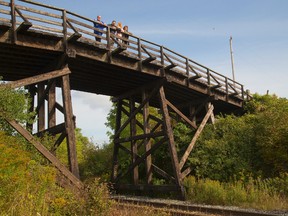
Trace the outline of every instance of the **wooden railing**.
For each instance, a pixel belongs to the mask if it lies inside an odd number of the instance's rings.
[[[187,78],[191,82],[199,82],[206,86],[210,89],[220,91],[229,96],[237,97],[244,100],[245,93],[243,85],[208,68],[163,46],[150,42],[129,33],[128,44],[121,43],[121,38],[111,33],[109,26],[104,26],[103,30],[96,29],[94,26],[95,20],[90,19],[66,10],[28,0],[0,0],[0,23],[10,23],[14,33],[13,40],[17,41],[17,32],[25,30],[33,30],[40,31],[58,36],[63,40],[66,45],[71,41],[84,41],[96,44],[112,52],[116,52],[120,53],[124,51],[129,54],[130,57],[142,62],[143,64],[148,63],[159,65],[159,67],[173,71],[183,78]],[[101,36],[94,34],[94,30],[103,32]],[[101,43],[95,41],[95,37],[101,37]]]

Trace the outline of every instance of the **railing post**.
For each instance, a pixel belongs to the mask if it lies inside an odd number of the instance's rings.
[[[63,25],[62,23],[63,27],[63,50],[65,54],[67,51],[67,17],[66,10],[63,10],[62,13]]]
[[[12,29],[11,35],[12,43],[16,43],[17,39],[16,24],[16,20],[15,5],[15,1],[13,0],[10,1],[11,13]]]
[[[140,61],[139,62],[139,70],[142,71],[142,59],[141,44],[141,39],[139,38],[137,38],[138,52],[138,57]]]
[[[187,81],[187,85],[189,88],[189,60],[190,59],[186,58],[186,71],[187,79],[186,77]]]
[[[241,90],[242,98],[243,102],[245,100],[244,93],[245,95],[244,91],[244,87],[241,83]]]
[[[163,46],[160,46],[160,52],[161,62],[162,70],[161,68],[162,72],[162,76],[165,77],[164,62],[164,51]]]
[[[228,79],[229,78],[225,77],[225,83],[226,97],[226,101],[228,101],[229,92],[228,91]]]
[[[211,82],[210,71],[211,70],[207,69],[207,77],[208,91],[209,95],[211,92]]]
[[[110,41],[110,28],[108,25],[106,28],[107,33],[106,31],[107,48],[109,51],[110,49],[111,44]]]

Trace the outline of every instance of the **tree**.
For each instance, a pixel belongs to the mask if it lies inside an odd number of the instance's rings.
[[[12,133],[10,126],[8,126],[5,120],[6,119],[12,120],[12,119],[16,120],[20,123],[24,123],[28,122],[32,124],[33,120],[34,113],[28,113],[27,110],[28,112],[29,97],[26,96],[26,92],[24,89],[20,88],[15,90],[8,87],[4,85],[0,86],[0,130],[3,130],[7,132]]]
[[[287,161],[288,163],[288,103],[287,99],[266,95],[264,96],[254,95],[254,99],[246,104],[246,114],[240,117],[231,115],[223,116],[218,116],[216,121],[215,128],[210,126],[206,127],[191,154],[189,161],[193,170],[193,174],[201,178],[208,178],[223,181],[228,181],[233,178],[240,178],[244,175],[249,175],[265,177],[271,177],[278,176],[284,172],[288,172]]]

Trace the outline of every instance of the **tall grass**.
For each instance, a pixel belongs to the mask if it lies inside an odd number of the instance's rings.
[[[187,197],[191,202],[205,204],[218,205],[237,206],[247,208],[252,208],[266,210],[288,210],[288,174],[286,173],[277,178],[271,179],[261,180],[260,178],[256,179],[250,178],[244,180],[240,180],[229,183],[221,183],[218,181],[207,179],[199,179],[197,180],[194,176],[190,176],[184,180],[184,185],[186,189],[187,193]]]

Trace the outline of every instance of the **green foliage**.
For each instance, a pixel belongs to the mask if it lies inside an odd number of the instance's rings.
[[[222,183],[218,181],[207,179],[197,179],[192,176],[190,176],[184,180],[184,185],[186,189],[187,193],[187,198],[194,203],[208,204],[219,205],[231,205],[238,206],[246,208],[251,208],[267,210],[288,210],[288,194],[284,195],[274,190],[276,186],[272,182],[278,182],[280,179],[267,179],[263,181],[259,179],[254,180],[253,178],[249,178],[245,180],[239,180],[234,182],[226,183]],[[281,181],[287,181],[287,175],[284,175]]]
[[[227,116],[218,116],[215,127],[209,126],[205,127],[189,159],[190,165],[194,171],[193,174],[200,178],[208,178],[221,181],[228,181],[232,178],[239,178],[243,175],[250,175],[250,172],[255,178],[261,176],[266,178],[279,176],[282,173],[288,172],[288,166],[287,168],[288,159],[287,155],[288,151],[288,103],[287,99],[279,98],[267,95],[263,96],[255,95],[254,100],[247,103],[246,108],[248,113],[240,117],[231,115]]]
[[[89,186],[86,187],[88,196],[86,203],[87,215],[108,215],[109,212],[113,203],[109,198],[110,194],[109,195],[108,185],[104,183],[100,183],[100,179],[95,178],[91,183],[87,182],[85,183]]]
[[[45,166],[36,161],[31,159],[32,157],[31,153],[21,149],[18,143],[18,137],[7,136],[4,132],[0,132],[0,186],[0,210],[2,215],[77,215],[105,215],[109,211],[112,204],[108,199],[109,192],[106,184],[100,183],[98,179],[86,183],[87,187],[87,195],[80,197],[56,185],[56,176],[57,172],[55,168],[51,166]]]
[[[27,110],[28,110],[29,98],[27,98],[25,90],[21,89],[18,89],[14,90],[10,88],[5,86],[1,86],[0,89],[0,130],[4,130],[11,133],[11,129],[10,128],[7,124],[5,120],[6,119],[12,120],[12,119],[16,120],[21,123],[28,122],[32,124],[33,120],[34,113],[28,113]]]

